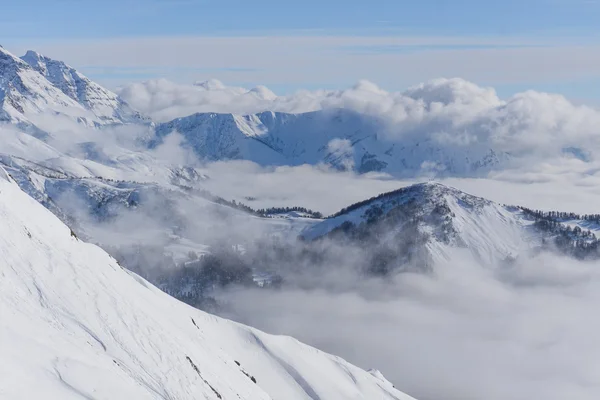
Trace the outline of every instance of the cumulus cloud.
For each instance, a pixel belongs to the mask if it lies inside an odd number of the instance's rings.
[[[119,90],[119,95],[142,112],[149,115],[156,121],[165,121],[199,112],[220,112],[240,114],[248,114],[271,109],[271,103],[277,99],[276,95],[264,86],[248,89],[226,86],[218,80],[213,80],[187,85],[178,84],[162,79],[127,85]]]

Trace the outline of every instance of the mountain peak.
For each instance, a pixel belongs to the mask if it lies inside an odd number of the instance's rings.
[[[15,56],[5,49],[0,49],[0,120],[16,122],[29,122],[29,116],[47,111],[56,112],[60,110],[67,110],[81,117],[85,113],[80,105],[60,92],[57,88],[25,61]]]
[[[450,195],[456,198],[462,198],[471,203],[489,202],[490,201],[465,193],[455,188],[435,181],[427,181],[408,186],[392,191],[383,193],[371,198],[351,205],[341,210],[331,217],[334,218],[364,208],[369,208],[373,203],[393,201],[394,203],[410,201],[414,200],[422,204],[426,202],[435,202],[445,195]]]
[[[511,257],[519,251],[523,234],[523,221],[514,210],[437,182],[423,182],[379,195],[347,207],[322,222],[308,228],[300,234],[303,239],[310,241],[326,237],[354,241],[357,245],[380,246],[390,246],[398,249],[399,254],[420,254],[420,260],[428,264],[430,260],[446,259],[448,254],[458,248],[466,248],[476,257],[491,263]]]
[[[25,54],[20,58],[25,62],[29,63],[30,60],[37,60],[46,59],[48,58],[44,56],[36,51],[32,50],[27,50]]]
[[[25,55],[21,58],[23,59],[27,58],[32,59],[36,59],[43,58],[44,56],[37,52],[33,50],[27,50]]]
[[[107,124],[129,122],[141,122],[145,119],[114,93],[102,87],[62,61],[55,60],[32,50],[28,50],[21,60],[47,79],[50,83],[61,91],[67,96],[94,114],[99,120],[99,124]]]
[[[21,57],[21,59],[43,75],[47,75],[46,61],[51,60],[37,52],[32,50],[28,50],[25,55]]]

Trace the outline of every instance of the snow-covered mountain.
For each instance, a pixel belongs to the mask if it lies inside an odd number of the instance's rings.
[[[0,121],[19,123],[34,126],[41,116],[66,116],[70,119],[92,127],[118,123],[137,123],[146,121],[143,117],[115,94],[101,87],[62,62],[53,60],[29,50],[21,60],[0,46]]]
[[[452,260],[457,251],[468,253],[483,265],[493,265],[520,257],[543,247],[551,246],[563,252],[579,257],[599,257],[596,235],[600,230],[597,216],[579,216],[567,213],[548,213],[536,212],[522,207],[501,205],[439,183],[429,182],[410,186],[357,203],[348,207],[319,223],[306,228],[301,234],[302,239],[310,242],[322,238],[360,243],[373,254],[376,263],[382,263],[375,269],[385,272],[408,263],[416,263],[429,268],[439,261]]]
[[[53,85],[43,76],[36,71],[27,63],[0,47],[0,91],[1,121],[18,122],[26,122],[29,115],[48,111],[59,113],[63,110],[73,116],[85,117],[86,113],[84,108]]]
[[[61,61],[54,60],[29,49],[22,59],[70,98],[74,100],[98,117],[104,123],[140,123],[145,121],[141,114],[132,108],[117,95],[94,82],[73,68]]]
[[[184,136],[186,146],[192,149],[200,159],[209,161],[238,159],[249,160],[262,165],[295,165],[324,163],[341,170],[354,170],[360,173],[379,171],[389,172],[396,175],[413,176],[421,174],[433,174],[470,175],[485,172],[507,160],[508,154],[498,153],[484,144],[465,146],[437,142],[417,134],[407,134],[403,140],[389,140],[391,127],[379,118],[346,109],[328,109],[308,113],[292,114],[267,112],[251,115],[217,114],[196,114],[157,125],[155,138],[149,142],[150,148],[159,144],[174,131]]]
[[[376,371],[367,372],[288,337],[278,337],[201,312],[176,301],[134,274],[125,270],[112,258],[98,247],[82,242],[57,218],[20,190],[5,170],[0,169],[0,271],[2,275],[0,284],[0,372],[3,378],[0,384],[0,399],[71,399],[84,398],[105,399],[124,398],[147,399],[397,399],[410,400],[409,396],[398,391]]]

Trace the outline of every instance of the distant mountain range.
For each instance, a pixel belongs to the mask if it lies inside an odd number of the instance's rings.
[[[167,137],[176,132],[184,137],[183,146],[191,149],[200,161],[249,160],[265,166],[280,165],[325,164],[339,170],[352,170],[359,173],[386,172],[398,176],[478,175],[501,165],[511,156],[484,145],[457,146],[439,143],[416,133],[407,135],[401,140],[390,140],[390,127],[381,119],[345,109],[330,109],[298,114],[265,112],[251,115],[217,114],[209,113],[192,115],[154,126],[149,119],[143,116],[114,93],[97,84],[63,62],[54,60],[32,51],[19,58],[0,48],[0,120],[18,125],[24,130],[41,138],[51,133],[52,127],[46,117],[62,117],[89,127],[100,128],[117,124],[138,124],[151,127],[151,133],[144,136],[144,142],[151,149],[160,145]],[[263,97],[273,96],[260,89]],[[212,87],[210,82],[201,85]]]
[[[387,172],[397,176],[436,175],[454,175],[467,176],[480,174],[500,165],[509,158],[508,154],[500,153],[484,146],[457,147],[445,146],[417,135],[411,135],[401,142],[390,140],[387,123],[379,118],[344,109],[327,109],[308,113],[294,114],[266,112],[253,115],[216,114],[212,113],[197,114],[156,125],[156,136],[148,143],[151,148],[160,144],[167,136],[176,132],[184,137],[184,145],[193,150],[200,159],[212,161],[223,160],[249,160],[265,166],[274,165],[310,165],[325,164],[339,170],[352,170],[359,173],[378,172]]]

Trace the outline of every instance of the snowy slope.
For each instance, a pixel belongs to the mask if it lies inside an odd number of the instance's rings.
[[[465,175],[486,171],[506,160],[508,156],[483,145],[462,146],[450,143],[437,143],[420,135],[408,133],[402,141],[388,141],[390,127],[378,118],[345,109],[335,109],[296,114],[265,112],[253,115],[213,114],[196,114],[157,125],[156,138],[149,145],[154,146],[174,131],[184,136],[187,145],[202,159],[213,160],[241,159],[253,161],[261,165],[295,165],[324,163],[339,169],[351,169],[361,173],[381,171],[410,176],[428,172]]]
[[[368,373],[340,359],[304,345],[289,337],[278,337],[195,310],[176,301],[133,274],[123,269],[101,249],[80,241],[53,215],[21,191],[4,170],[0,170],[0,271],[0,344],[0,399],[107,399],[124,398],[147,399],[394,399],[409,400],[409,396],[402,394],[376,372]]]
[[[234,245],[245,245],[255,240],[257,236],[276,237],[282,240],[292,240],[307,226],[317,223],[316,219],[290,215],[273,218],[263,218],[239,209],[206,191],[192,188],[202,186],[195,180],[200,179],[193,168],[171,171],[171,184],[164,183],[115,180],[86,175],[82,177],[73,173],[73,167],[67,171],[52,168],[17,157],[0,154],[0,164],[8,171],[23,190],[70,224],[76,223],[76,232],[104,248],[119,248],[124,251],[127,247],[142,244],[159,248],[173,257],[176,262],[186,259],[190,251],[200,254],[205,253],[211,243],[220,242],[226,239]],[[230,226],[238,227],[235,233],[231,232]],[[243,232],[254,232],[253,236]]]
[[[61,61],[53,60],[30,49],[21,59],[27,63],[66,95],[90,111],[104,123],[138,123],[145,122],[144,118],[117,95],[94,82],[73,68]]]

